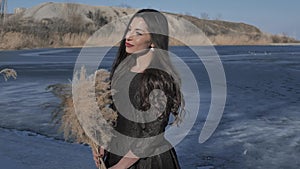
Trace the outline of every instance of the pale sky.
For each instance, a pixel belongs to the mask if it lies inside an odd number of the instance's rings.
[[[222,20],[237,22],[241,22],[253,25],[261,29],[261,31],[275,34],[284,33],[300,40],[300,0],[285,0],[287,1],[279,0],[51,0],[7,0],[9,12],[13,12],[13,9],[17,7],[24,7],[29,8],[44,2],[72,2],[86,4],[96,6],[118,6],[126,4],[127,5],[134,8],[153,8],[159,10],[177,13],[190,14],[197,17],[201,17],[201,13],[207,13],[210,18],[213,19],[220,15]]]

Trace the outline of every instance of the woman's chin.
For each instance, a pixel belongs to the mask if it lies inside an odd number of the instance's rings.
[[[149,49],[135,50],[126,49],[126,53],[131,54],[137,54],[137,55],[141,54],[141,55],[146,53],[150,50]]]
[[[126,48],[126,53],[131,54],[135,53],[133,50]]]

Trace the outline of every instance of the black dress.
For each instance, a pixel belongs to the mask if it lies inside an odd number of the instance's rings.
[[[158,137],[154,140],[147,140],[143,141],[139,140],[126,140],[115,137],[114,136],[109,146],[110,147],[110,151],[106,153],[105,163],[108,168],[118,163],[121,158],[130,150],[137,156],[141,158],[128,169],[180,169],[176,153],[174,149],[170,143],[164,138],[163,134],[168,124],[169,120],[169,115],[160,117],[153,121],[145,123],[135,122],[128,119],[121,114],[119,112],[115,128],[116,131],[124,135],[134,138],[145,138],[154,136]],[[129,73],[134,77],[129,85],[129,96],[132,103],[136,107],[138,107],[138,102],[135,96],[141,88],[140,81],[143,76],[147,76],[149,74],[145,73]],[[134,110],[131,114],[135,115]],[[113,152],[118,151],[118,154]]]

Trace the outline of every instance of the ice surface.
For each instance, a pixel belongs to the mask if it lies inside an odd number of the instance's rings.
[[[181,56],[192,70],[197,80],[200,92],[200,110],[195,124],[184,140],[175,147],[182,169],[227,168],[233,169],[248,168],[271,168],[276,169],[287,168],[296,169],[300,165],[298,158],[300,154],[300,108],[300,46],[233,46],[223,47],[217,47],[226,73],[228,92],[225,110],[218,128],[209,140],[202,144],[198,144],[198,138],[209,108],[210,100],[210,85],[208,76],[202,63],[185,48],[181,47],[172,47],[171,50]],[[0,164],[6,169],[44,169],[63,168],[67,169],[86,168],[95,168],[89,147],[77,144],[68,143],[54,138],[61,138],[52,123],[50,114],[58,103],[58,99],[44,89],[49,85],[57,83],[67,83],[72,76],[73,66],[80,49],[46,49],[15,51],[0,51],[0,68],[8,67],[16,69],[18,76],[17,80],[10,80],[6,82],[0,79]],[[110,65],[114,56],[110,55],[104,62],[106,67]]]

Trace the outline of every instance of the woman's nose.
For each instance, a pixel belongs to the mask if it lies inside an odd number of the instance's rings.
[[[130,40],[132,39],[134,35],[133,34],[131,31],[128,31],[126,34],[125,39]]]

